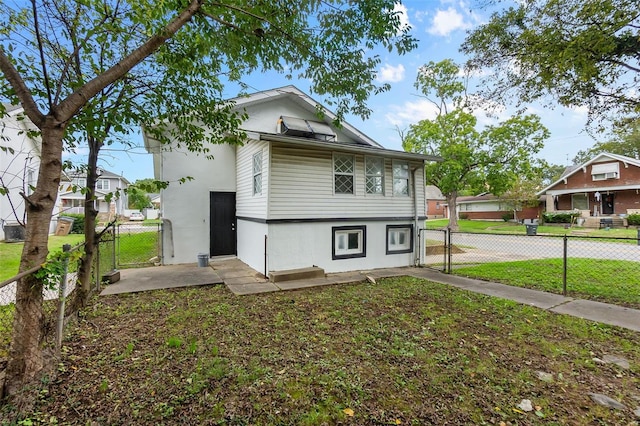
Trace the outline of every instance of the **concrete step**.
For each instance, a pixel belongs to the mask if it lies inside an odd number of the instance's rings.
[[[274,271],[269,273],[269,280],[272,282],[278,282],[296,280],[318,278],[325,278],[325,270],[316,266],[311,267],[295,269],[278,271]]]
[[[587,228],[598,229],[602,227],[600,223],[601,219],[611,220],[611,224],[610,227],[615,228],[620,228],[625,227],[626,224],[624,220],[618,216],[599,216],[595,217],[591,217],[585,218],[585,221],[582,227]]]

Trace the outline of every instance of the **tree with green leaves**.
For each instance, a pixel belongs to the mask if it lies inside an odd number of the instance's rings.
[[[0,11],[0,69],[4,82],[0,87],[0,97],[12,103],[21,103],[27,116],[39,130],[42,141],[41,166],[34,192],[27,197],[27,235],[19,271],[25,271],[46,261],[48,250],[48,230],[62,172],[64,143],[74,145],[73,139],[84,134],[87,142],[100,147],[112,131],[118,133],[133,122],[142,122],[162,142],[207,155],[208,144],[240,140],[243,135],[238,128],[243,116],[233,112],[232,106],[221,102],[225,81],[240,81],[242,76],[254,71],[274,70],[311,81],[314,92],[325,97],[325,103],[334,106],[339,118],[348,112],[367,117],[370,112],[365,103],[369,95],[386,90],[388,85],[375,85],[375,70],[381,59],[372,53],[373,46],[381,46],[403,53],[417,46],[407,26],[403,26],[393,0],[368,0],[360,2],[303,0],[296,2],[273,0],[268,2],[245,0],[227,3],[206,0],[168,1],[55,0],[44,2],[34,0],[27,4],[4,4]],[[32,275],[19,280],[17,286],[15,324],[7,371],[7,392],[12,393],[42,370],[43,281]],[[196,111],[189,107],[201,100],[206,103]],[[89,174],[96,168],[95,160],[90,158]],[[155,114],[136,115],[147,108]]]
[[[592,147],[586,150],[579,151],[573,159],[573,163],[577,165],[585,163],[597,155],[605,152],[615,154],[622,155],[640,160],[640,119],[630,119],[617,122],[613,132],[613,136],[609,141],[598,142]]]
[[[548,137],[548,132],[536,115],[514,116],[500,123],[477,130],[477,118],[472,113],[472,106],[467,95],[466,79],[460,76],[459,66],[449,59],[437,63],[431,62],[420,68],[415,86],[438,109],[435,119],[425,119],[411,126],[403,141],[403,148],[407,151],[433,155],[442,157],[442,161],[426,164],[426,183],[437,186],[446,198],[449,210],[449,228],[458,230],[457,213],[457,198],[462,190],[470,188],[491,192],[499,196],[509,189],[520,179],[528,179],[538,174],[538,167],[533,156],[542,149],[544,140]]]
[[[637,0],[535,0],[519,2],[514,6],[493,14],[489,22],[480,26],[471,32],[462,46],[462,51],[473,58],[468,62],[473,68],[492,69],[493,73],[488,79],[487,90],[494,99],[516,99],[523,105],[550,95],[552,99],[567,107],[583,106],[588,107],[591,118],[600,117],[615,113],[634,118],[640,111],[640,100],[637,88],[640,75],[640,11]]]

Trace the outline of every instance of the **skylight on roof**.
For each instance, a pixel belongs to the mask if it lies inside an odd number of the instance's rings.
[[[320,140],[331,141],[335,140],[336,136],[332,128],[327,124],[323,122],[309,120],[286,116],[281,116],[278,122],[278,133],[286,135],[318,139]]]

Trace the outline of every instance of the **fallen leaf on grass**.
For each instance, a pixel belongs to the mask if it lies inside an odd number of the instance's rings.
[[[354,412],[353,410],[349,408],[345,408],[343,411],[346,415],[350,417],[354,416]]]

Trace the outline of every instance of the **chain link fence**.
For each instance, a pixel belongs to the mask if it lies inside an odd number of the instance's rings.
[[[117,225],[116,234],[116,260],[118,268],[127,268],[151,266],[160,263],[161,244],[162,240],[161,235],[161,223],[133,223],[129,222]]]
[[[570,235],[527,235],[450,232],[446,230],[425,230],[426,251],[425,266],[446,272],[563,294],[570,296],[617,303],[640,308],[640,289],[638,282],[640,275],[640,238],[574,236]]]
[[[47,284],[43,290],[43,319],[40,324],[43,329],[43,345],[44,349],[57,347],[61,339],[63,328],[69,318],[74,315],[73,304],[67,302],[74,298],[81,256],[84,249],[84,242],[76,246],[50,247],[50,256],[59,260],[49,263],[55,265],[51,270]],[[45,271],[39,266],[0,283],[0,371],[4,368],[8,356],[13,333],[17,282],[21,277],[33,274],[43,275]],[[112,226],[100,234],[93,261],[91,272],[91,292],[99,291],[103,276],[109,272],[115,270],[115,228]]]

